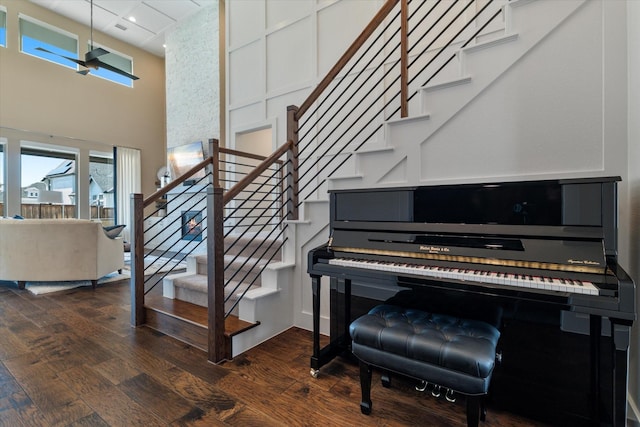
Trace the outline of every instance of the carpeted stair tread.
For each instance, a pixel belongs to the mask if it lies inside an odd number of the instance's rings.
[[[252,269],[261,269],[266,263],[267,259],[260,262],[255,267],[256,260],[249,257],[232,255],[224,255],[225,265],[225,271],[227,276],[237,270],[248,271]],[[197,274],[207,274],[207,255],[198,255],[196,256]]]
[[[208,284],[207,275],[194,274],[192,275],[187,275],[179,277],[173,279],[173,283],[175,287],[179,287],[206,294],[207,292]],[[225,298],[229,298],[230,294],[233,300],[237,294],[245,291],[249,287],[248,283],[245,283],[238,285],[238,281],[231,280],[225,287]],[[254,284],[252,288],[260,287]],[[231,295],[233,291],[233,295]]]

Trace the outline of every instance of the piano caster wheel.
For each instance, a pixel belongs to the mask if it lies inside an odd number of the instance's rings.
[[[431,393],[433,397],[435,397],[437,398],[441,396],[441,386],[437,385],[435,385],[434,388]]]
[[[319,370],[318,370],[311,368],[310,371],[310,375],[314,378],[318,378]]]
[[[424,392],[427,388],[429,384],[427,381],[422,380],[415,386],[415,390],[420,392]]]
[[[452,402],[452,403],[456,401],[456,398],[454,394],[454,391],[448,388],[445,394],[445,397],[447,401]]]

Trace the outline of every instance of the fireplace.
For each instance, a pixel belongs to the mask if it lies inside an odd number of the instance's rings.
[[[202,213],[199,211],[182,211],[182,240],[198,241],[202,241],[202,232],[203,228]]]

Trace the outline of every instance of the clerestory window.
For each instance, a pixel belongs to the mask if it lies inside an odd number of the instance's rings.
[[[113,50],[107,47],[94,44],[93,49],[100,47],[108,51],[109,53],[99,57],[100,61],[133,75],[133,62],[132,58],[128,57]],[[127,77],[112,71],[105,68],[100,68],[96,70],[92,69],[89,75],[97,76],[129,87],[133,87],[133,80]],[[93,48],[88,43],[88,52]]]
[[[6,47],[6,9],[2,6],[0,6],[0,46],[2,47]]]
[[[64,57],[78,59],[78,40],[76,35],[50,25],[22,14],[19,16],[20,46],[21,52],[77,70],[78,66],[77,63]]]

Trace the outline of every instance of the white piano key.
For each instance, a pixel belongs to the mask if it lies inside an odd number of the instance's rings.
[[[367,260],[337,258],[329,260],[329,264],[353,268],[358,268],[402,274],[408,274],[447,279],[451,279],[511,286],[525,288],[593,295],[598,295],[598,288],[591,282],[554,278],[545,276],[535,276],[491,271],[440,267],[423,265],[418,265]]]

